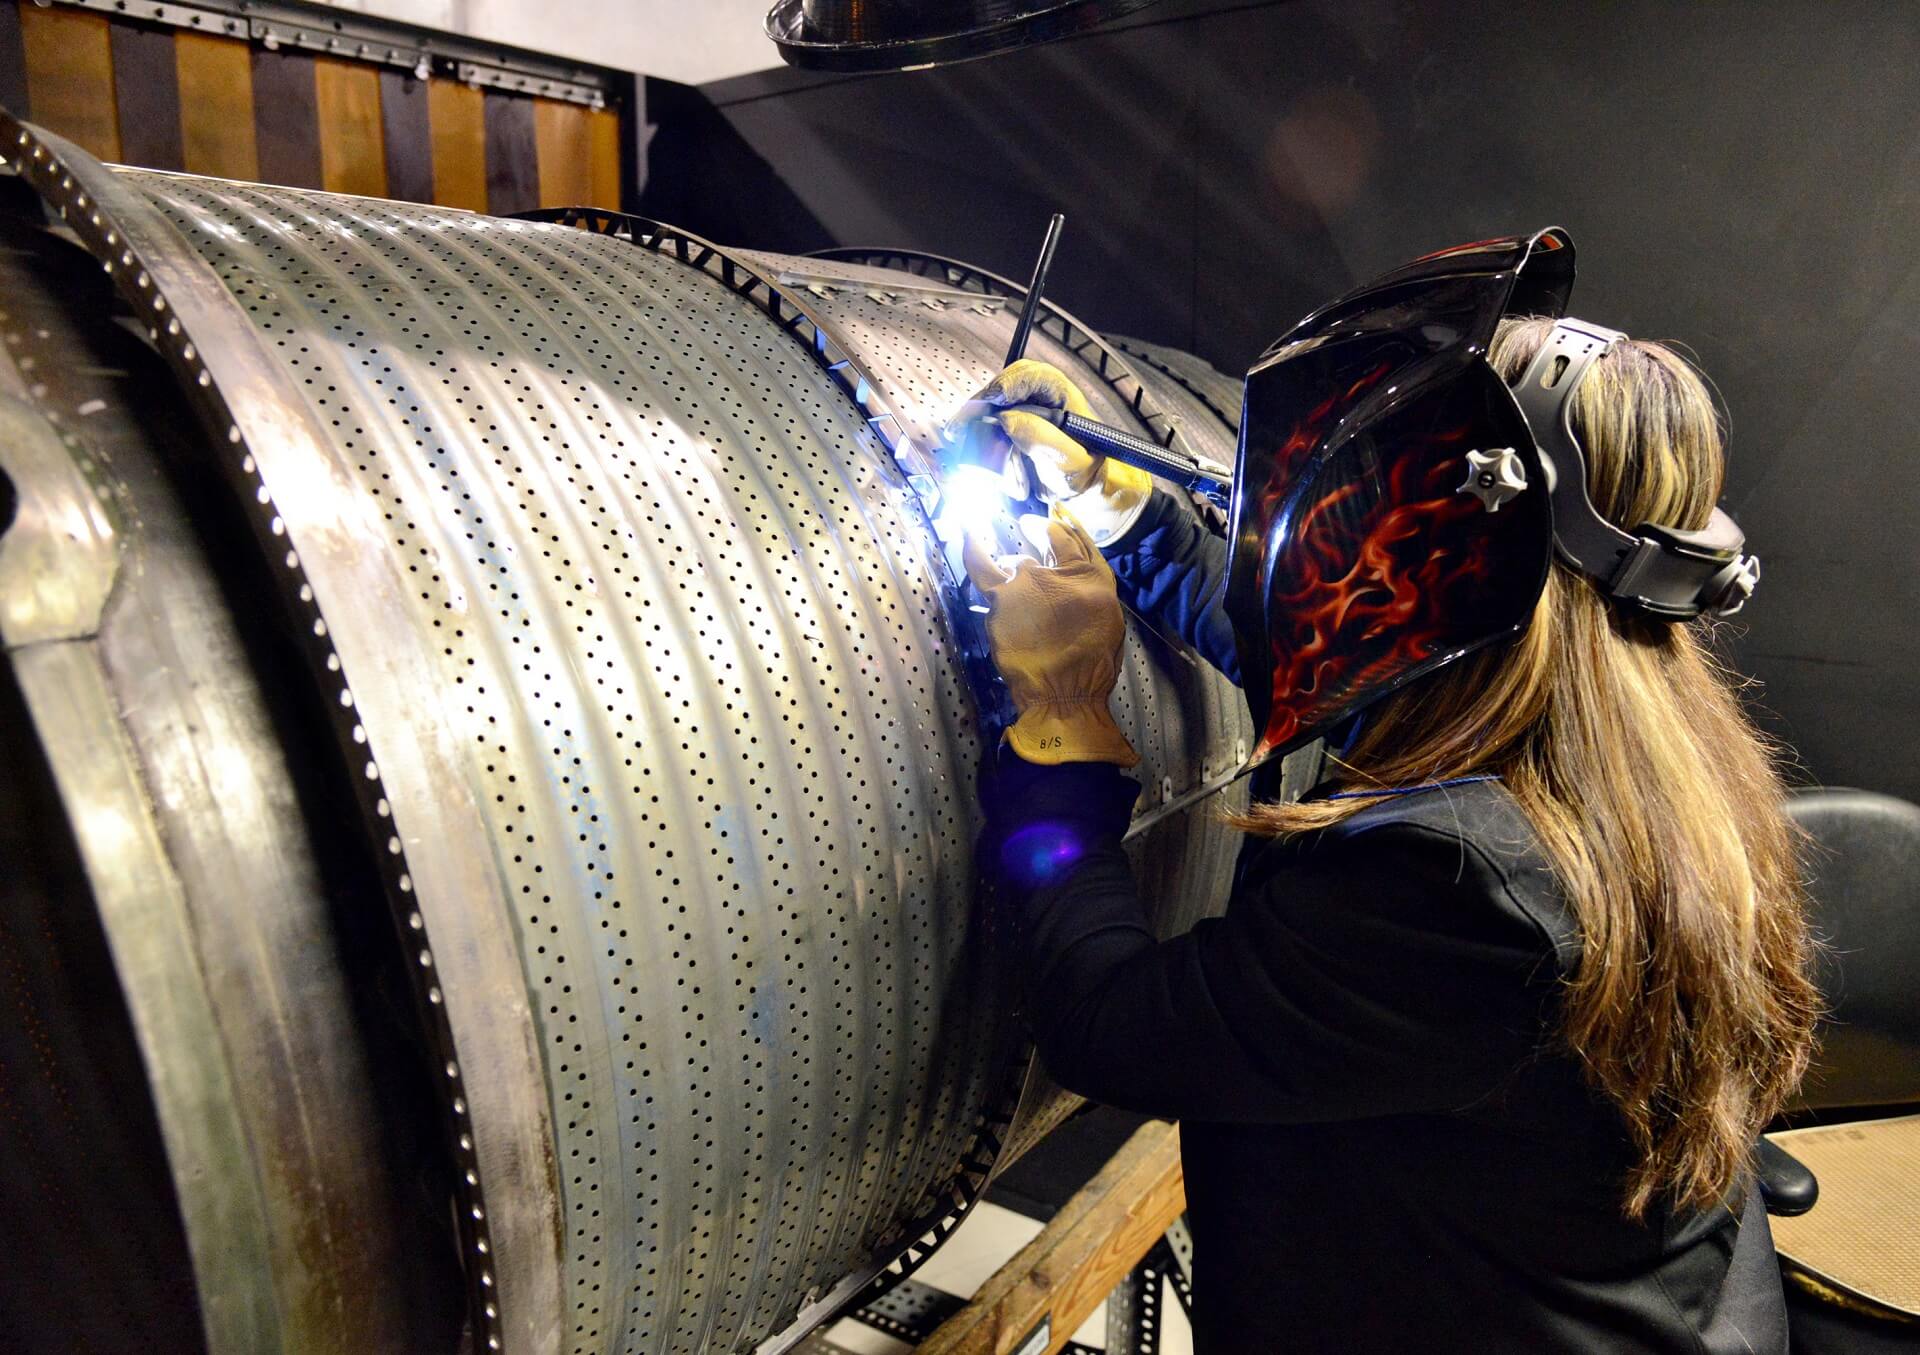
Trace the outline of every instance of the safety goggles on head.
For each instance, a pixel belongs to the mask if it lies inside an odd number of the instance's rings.
[[[1565,231],[1550,229],[1529,237],[1480,242],[1426,256],[1313,313],[1268,349],[1247,377],[1231,522],[1227,609],[1235,627],[1250,706],[1260,732],[1254,762],[1298,746],[1408,682],[1524,627],[1535,609],[1553,553],[1622,604],[1668,618],[1737,610],[1759,575],[1736,526],[1720,511],[1699,533],[1645,526],[1628,533],[1605,521],[1588,501],[1584,458],[1568,423],[1569,397],[1592,362],[1623,335],[1563,320],[1513,390],[1490,367],[1486,354],[1500,320],[1508,314],[1562,316],[1574,277],[1574,249]]]

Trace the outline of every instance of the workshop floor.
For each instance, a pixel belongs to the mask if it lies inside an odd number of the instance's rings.
[[[971,1295],[1040,1231],[1041,1224],[1020,1214],[984,1201],[920,1270],[914,1278],[947,1292],[964,1296]],[[842,1320],[800,1346],[797,1355],[903,1355],[912,1347],[850,1320]],[[1166,1355],[1192,1355],[1191,1331],[1184,1314],[1169,1296],[1161,1307],[1164,1314],[1160,1350]],[[1095,1347],[1105,1347],[1104,1310],[1099,1308],[1075,1334],[1074,1340]]]

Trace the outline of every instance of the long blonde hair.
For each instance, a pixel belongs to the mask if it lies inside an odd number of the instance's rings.
[[[1638,1158],[1623,1187],[1625,1214],[1641,1219],[1656,1199],[1695,1209],[1726,1199],[1760,1131],[1798,1087],[1811,1055],[1819,998],[1811,981],[1797,832],[1785,816],[1777,756],[1740,711],[1733,675],[1712,655],[1712,622],[1666,623],[1627,615],[1556,561],[1531,624],[1516,641],[1460,660],[1380,703],[1334,774],[1343,789],[1402,786],[1475,774],[1497,773],[1532,825],[1568,896],[1583,939],[1582,958],[1564,993],[1560,1035],[1594,1085],[1620,1110]],[[1719,494],[1725,465],[1720,425],[1700,375],[1663,344],[1629,339],[1599,359],[1573,397],[1571,423],[1587,454],[1589,492],[1597,508],[1615,523],[1703,527]],[[1330,826],[1372,803],[1365,798],[1256,806],[1237,821],[1254,833],[1282,836]],[[1545,341],[1550,320],[1503,321],[1489,357],[1511,381]]]

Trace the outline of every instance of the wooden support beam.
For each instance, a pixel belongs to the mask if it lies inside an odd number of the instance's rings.
[[[1141,1127],[1091,1182],[1074,1195],[1037,1237],[994,1275],[972,1300],[918,1347],[916,1355],[1051,1355],[1066,1346],[1072,1334],[1154,1246],[1186,1208],[1177,1127],[1155,1120]]]

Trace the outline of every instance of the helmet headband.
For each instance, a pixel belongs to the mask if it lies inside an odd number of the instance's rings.
[[[1512,389],[1541,454],[1552,502],[1555,550],[1561,560],[1611,599],[1630,608],[1664,619],[1684,619],[1706,612],[1724,616],[1738,612],[1757,585],[1761,569],[1757,557],[1744,553],[1744,536],[1731,517],[1716,506],[1705,528],[1691,532],[1645,524],[1628,533],[1597,512],[1589,497],[1584,453],[1571,428],[1572,397],[1592,364],[1627,335],[1576,319],[1560,319]]]

